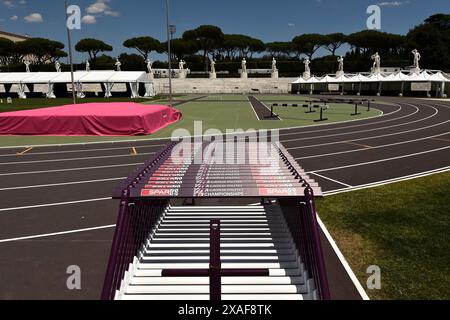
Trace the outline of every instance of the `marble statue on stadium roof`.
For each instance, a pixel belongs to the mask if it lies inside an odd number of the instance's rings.
[[[24,63],[26,68],[26,72],[29,73],[31,72],[30,68],[31,62],[29,60],[25,60]]]
[[[211,70],[210,73],[210,79],[215,79],[217,78],[215,65],[216,63],[214,59],[210,59]]]
[[[272,62],[271,78],[275,79],[278,78],[279,73],[278,72],[277,66],[277,62],[274,56]]]
[[[244,57],[241,63],[242,69],[241,77],[242,79],[246,79],[248,78],[247,69],[247,62],[245,58]]]
[[[181,59],[179,62],[179,69],[181,70],[185,70],[185,61]]]
[[[86,67],[86,71],[89,72],[90,70],[90,65],[89,60],[86,60],[86,64],[85,62]]]
[[[117,59],[115,64],[116,68],[116,71],[119,72],[121,71],[121,65],[122,65],[119,59]]]
[[[337,60],[339,64],[338,69],[337,73],[336,71],[336,76],[338,77],[344,75],[344,58],[343,56],[339,56]]]
[[[55,62],[55,66],[56,72],[61,72],[61,65],[59,61],[58,60]]]
[[[308,80],[311,76],[310,63],[312,62],[308,59],[304,59],[303,62],[305,66],[305,72],[303,74],[303,78],[306,80]]]
[[[377,75],[381,73],[381,58],[378,52],[377,52],[373,55],[372,55],[371,59],[374,60],[373,66],[371,70],[372,74]]]
[[[152,67],[153,65],[153,61],[151,59],[147,59],[146,61],[147,69],[149,75],[152,80],[154,77],[154,72]]]
[[[412,51],[412,53],[414,56],[413,66],[412,71],[415,73],[420,73],[420,65],[421,55],[416,48]]]

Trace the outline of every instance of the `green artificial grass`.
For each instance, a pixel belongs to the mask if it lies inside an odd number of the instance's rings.
[[[330,196],[316,201],[319,215],[325,224],[371,299],[450,299],[450,172],[364,190]],[[378,265],[381,269],[381,290],[366,290],[366,283],[369,275],[365,272],[370,265]]]
[[[304,113],[307,109],[300,107],[276,107],[275,111],[281,117],[282,121],[258,120],[246,96],[240,95],[225,95],[221,96],[210,96],[208,100],[193,101],[176,107],[183,112],[183,117],[180,121],[165,128],[152,135],[137,137],[51,137],[45,136],[0,136],[0,146],[28,146],[46,144],[62,144],[67,143],[136,140],[171,137],[174,130],[179,129],[185,129],[187,134],[193,135],[199,133],[194,131],[194,121],[202,121],[202,134],[209,129],[215,128],[224,132],[228,129],[270,129],[305,126],[360,119],[377,116],[381,114],[380,110],[373,109],[368,112],[361,106],[361,115],[355,118],[349,115],[354,112],[354,106],[343,104],[331,104],[329,109],[323,114],[330,120],[318,123],[313,121],[319,118],[319,112],[313,113]],[[18,110],[45,107],[70,103],[70,99],[57,99],[53,100],[39,99],[30,99],[28,100],[16,100],[10,105],[0,105],[1,110],[4,106]],[[158,97],[152,100],[131,100],[151,104],[169,104],[165,98]],[[83,99],[82,103],[105,101],[131,101],[126,99]],[[296,98],[293,103],[297,100],[304,100],[304,97],[292,96],[272,96],[265,97],[271,99],[276,98],[282,100]],[[186,95],[175,97],[179,102],[199,97],[201,95]],[[261,100],[266,96],[258,95]],[[224,100],[216,100],[222,96]]]

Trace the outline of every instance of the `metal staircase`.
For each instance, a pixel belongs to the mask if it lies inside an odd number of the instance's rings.
[[[162,277],[162,269],[208,269],[210,240],[209,229],[211,219],[220,219],[222,227],[221,234],[221,259],[223,268],[254,269],[269,269],[269,276],[243,277],[224,277],[222,281],[222,300],[300,300],[317,298],[314,281],[309,278],[279,207],[275,205],[268,206],[224,207],[169,207],[161,219],[154,232],[129,269],[115,298],[125,300],[209,300],[209,277]]]
[[[319,233],[314,198],[323,194],[316,182],[309,177],[280,143],[247,142],[237,147],[238,152],[246,161],[242,163],[219,164],[214,161],[224,154],[216,150],[229,150],[230,144],[206,143],[172,143],[148,161],[116,189],[112,196],[120,201],[120,208],[102,293],[102,300],[116,299],[129,300],[143,299],[158,300],[275,300],[331,299]],[[260,206],[171,206],[182,201],[200,201],[225,198],[232,205],[238,199],[245,199],[254,202],[261,200]],[[202,163],[195,162],[199,154],[206,154]],[[255,164],[254,158],[261,160]]]

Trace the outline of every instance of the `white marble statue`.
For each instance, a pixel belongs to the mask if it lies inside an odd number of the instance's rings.
[[[275,58],[273,58],[272,63],[272,73],[274,73],[278,71],[277,68],[277,62]]]
[[[85,62],[86,66],[86,71],[89,72],[90,70],[90,65],[89,60],[86,60],[86,64]]]
[[[420,70],[420,66],[421,54],[417,51],[419,50],[415,49],[412,52],[412,53],[414,56],[413,68],[416,70]]]
[[[55,66],[56,72],[61,72],[61,65],[59,61],[58,60],[55,62]]]
[[[378,52],[377,52],[373,55],[372,55],[371,59],[374,60],[373,66],[371,70],[373,74],[379,74],[381,71],[381,58]]]
[[[121,65],[122,65],[119,59],[117,59],[115,64],[116,68],[116,69],[119,73],[121,70]]]
[[[210,60],[211,68],[211,74],[215,74],[216,72],[215,66],[216,62],[215,63],[214,59],[212,59]]]
[[[344,57],[340,56],[337,60],[339,64],[338,68],[338,72],[344,72]]]
[[[153,74],[153,68],[152,70],[153,63],[149,58],[146,62],[147,66],[147,70],[149,74]]]
[[[305,66],[305,73],[310,73],[310,63],[311,63],[309,59],[305,59],[303,62]]]
[[[242,73],[246,74],[247,72],[247,68],[246,64],[247,64],[245,57],[242,61]]]
[[[26,68],[26,72],[29,73],[31,72],[30,68],[31,62],[29,60],[25,60],[24,63]]]
[[[179,68],[181,71],[185,70],[185,64],[186,64],[184,60],[181,59],[179,62]]]

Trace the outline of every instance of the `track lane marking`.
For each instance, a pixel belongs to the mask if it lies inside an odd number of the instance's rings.
[[[356,146],[362,147],[366,149],[369,149],[373,147],[365,144],[362,144],[356,143],[349,141],[347,141],[343,143],[348,144]]]
[[[32,148],[34,147],[30,147],[21,152],[16,153],[17,156],[21,156],[24,155],[34,149]]]
[[[338,184],[343,185],[347,187],[351,188],[352,186],[348,184],[342,182],[325,176],[323,175],[321,175],[315,172],[310,172],[309,174],[315,175],[324,179],[334,182]]]
[[[307,148],[324,146],[343,143],[348,142],[361,141],[385,137],[399,135],[407,133],[419,131],[427,129],[448,123],[450,122],[450,120],[447,120],[442,122],[425,127],[422,127],[414,129],[398,132],[394,133],[368,137],[349,140],[344,140],[333,142],[323,143],[319,144],[296,147],[285,148],[288,150],[303,149]],[[281,140],[280,142],[286,142],[282,140]],[[299,140],[305,140],[303,138]]]
[[[115,158],[128,157],[131,155],[127,154],[125,155],[104,156],[92,157],[83,157],[77,158],[57,159],[42,160],[26,161],[14,162],[0,163],[0,165],[5,165],[26,164],[36,163],[57,162],[71,161],[90,160],[100,159]],[[154,152],[150,153],[144,153],[140,154],[140,156],[147,155],[152,155],[156,153]]]
[[[137,166],[142,165],[145,163],[142,162],[138,163],[134,163],[115,165],[102,166],[86,167],[73,168],[63,169],[48,170],[36,171],[26,171],[22,172],[6,173],[0,173],[0,176],[8,176],[21,175],[34,174],[53,173],[71,171],[93,170],[98,169],[114,168],[132,166]]]
[[[71,201],[55,203],[51,203],[38,205],[34,205],[18,207],[2,208],[0,208],[0,212],[16,211],[21,210],[50,207],[59,206],[63,206],[75,204],[94,202],[113,200],[112,197],[106,197],[104,198],[99,198],[80,200]]]
[[[108,151],[123,150],[127,150],[131,147],[127,147],[103,148],[91,149],[82,149],[72,150],[60,151],[38,152],[34,152],[33,151],[32,156],[37,155],[49,155],[54,154],[75,153],[93,152],[104,151]],[[166,146],[166,144],[162,144],[158,145],[140,145],[137,147],[141,148],[145,148],[162,147]],[[3,157],[10,157],[15,156],[18,154],[14,153],[12,154],[7,154],[1,155],[0,153],[0,158]],[[55,144],[54,148],[58,147],[62,147],[60,146],[56,146]],[[36,146],[32,148],[40,148]]]
[[[450,139],[436,138],[430,138],[431,140],[442,141],[446,142],[450,142]]]
[[[110,178],[93,180],[79,181],[60,183],[49,184],[35,185],[26,186],[12,187],[0,188],[0,193],[1,191],[20,190],[24,189],[43,188],[61,186],[84,184],[103,182],[122,180],[126,179],[128,177],[120,177],[118,178]]]
[[[450,166],[446,166],[448,167],[444,167],[432,170],[414,174],[394,178],[360,185],[349,188],[345,188],[332,190],[324,192],[324,196],[330,196],[342,193],[346,193],[361,190],[378,187],[391,184],[415,179],[433,175],[443,173],[450,171]]]
[[[115,223],[114,225],[107,225],[89,228],[72,230],[66,231],[58,232],[43,234],[28,236],[21,237],[8,239],[0,239],[0,243],[4,243],[20,241],[35,239],[50,237],[56,236],[63,235],[78,233],[90,231],[94,231],[106,229],[115,228],[116,227]]]
[[[445,147],[439,148],[421,152],[414,153],[406,155],[389,158],[372,161],[354,164],[343,166],[331,168],[315,170],[306,173],[325,172],[355,167],[367,165],[379,163],[396,160],[426,154],[440,151],[448,149],[450,149],[450,145]]]
[[[446,135],[449,133],[443,133],[441,134],[415,139],[403,141],[395,143],[388,144],[376,146],[371,147],[371,149],[378,149],[393,146],[404,144],[411,143],[419,141],[431,139],[432,137],[436,137],[444,135]],[[356,149],[354,150],[350,150],[338,152],[322,154],[295,158],[295,160],[301,160],[315,158],[330,156],[343,154],[357,152],[367,151],[367,149]]]
[[[73,146],[98,145],[103,144],[110,144],[114,145],[127,143],[134,142],[165,141],[165,140],[170,141],[171,137],[163,137],[159,138],[154,138],[134,140],[119,140],[113,141],[91,142],[86,142],[59,144],[61,143],[50,144],[34,145],[32,146],[36,148],[41,147],[50,147]],[[378,118],[385,117],[397,113],[403,109],[400,105],[392,105],[398,107],[398,109],[392,112],[388,113],[384,113],[380,110],[382,113],[379,115],[370,118],[349,120],[332,123],[311,125],[309,126],[297,126],[281,128],[277,129],[281,131],[300,129],[330,126],[339,124],[343,124],[362,121],[371,120]],[[331,128],[320,130],[300,132],[303,133],[307,133],[333,130],[363,126],[380,123],[382,122],[375,122],[373,123],[367,123],[359,125],[340,128]],[[5,149],[15,149],[24,148],[28,146],[0,146],[0,150]],[[404,118],[405,117],[401,117],[393,119],[385,120],[385,122],[392,121]],[[199,136],[194,135],[186,138],[207,137],[209,136]],[[255,130],[252,132],[257,132],[260,130]],[[287,133],[283,135],[291,134],[292,133]],[[376,107],[373,108],[378,110]]]
[[[288,142],[304,140],[309,140],[313,139],[326,138],[338,136],[362,133],[374,131],[396,127],[408,125],[419,122],[423,122],[424,121],[432,118],[436,116],[439,112],[436,108],[432,107],[434,110],[435,108],[435,113],[428,117],[409,122],[402,123],[400,124],[383,127],[376,127],[378,128],[364,130],[348,132],[341,133],[329,135],[316,136],[301,138],[282,140],[284,142]]]

